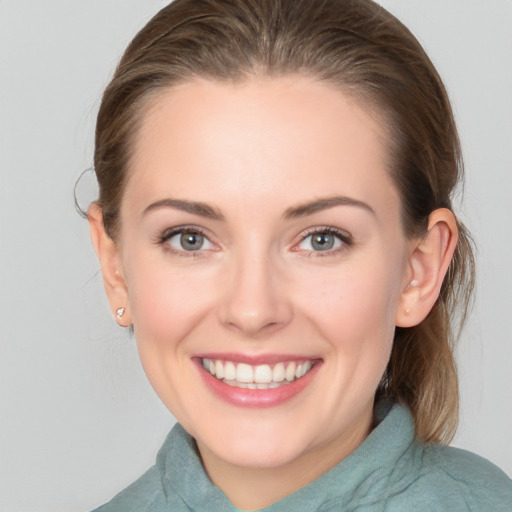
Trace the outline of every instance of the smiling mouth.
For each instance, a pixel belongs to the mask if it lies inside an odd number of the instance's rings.
[[[217,359],[202,358],[202,367],[218,380],[223,382],[228,385],[240,388],[253,389],[272,389],[287,385],[298,380],[308,373],[314,365],[314,360],[281,362],[272,365],[268,364],[252,365],[245,363],[238,363]]]

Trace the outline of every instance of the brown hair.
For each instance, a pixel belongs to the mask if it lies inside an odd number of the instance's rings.
[[[150,101],[165,88],[198,77],[215,80],[240,81],[254,74],[277,75],[300,73],[334,84],[346,93],[351,94],[380,117],[388,130],[391,159],[390,173],[401,196],[404,231],[410,236],[424,233],[429,214],[438,207],[451,208],[451,197],[462,172],[459,142],[447,93],[434,67],[419,43],[406,27],[379,5],[370,0],[175,0],[155,16],[137,35],[126,50],[110,83],[105,91],[97,119],[95,158],[95,167],[100,189],[98,203],[103,212],[105,228],[115,241],[118,233],[120,204],[127,179],[130,159],[138,127]],[[465,318],[474,281],[474,264],[469,234],[459,223],[459,243],[436,305],[421,325],[410,328],[397,328],[391,358],[377,394],[406,404],[413,413],[418,437],[426,441],[449,440],[455,431],[458,414],[458,387],[453,355],[454,334],[452,324],[458,306],[460,326]]]

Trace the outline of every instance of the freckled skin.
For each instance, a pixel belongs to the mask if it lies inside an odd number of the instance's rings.
[[[120,259],[141,360],[150,381],[164,403],[196,440],[207,472],[235,503],[260,507],[308,483],[352,452],[367,436],[372,418],[373,396],[387,364],[392,345],[397,304],[410,276],[408,242],[401,228],[399,198],[387,172],[382,128],[365,110],[334,87],[299,77],[273,79],[253,78],[239,85],[198,81],[183,84],[163,92],[148,112],[138,137],[121,212]],[[193,357],[206,353],[289,354],[322,360],[322,366],[305,390],[282,405],[263,409],[239,408],[216,397],[205,386]],[[350,197],[369,205],[373,211],[353,205],[339,205],[295,218],[285,218],[284,211],[297,205],[332,196]],[[223,215],[221,220],[168,207],[142,213],[149,204],[167,198],[205,203]],[[306,234],[313,228],[331,228],[350,234],[351,244],[337,240],[334,250],[315,250]],[[183,250],[178,236],[162,241],[165,231],[182,226],[201,230],[206,240],[198,251]],[[258,483],[260,497],[243,503],[236,493],[245,492],[245,482]]]

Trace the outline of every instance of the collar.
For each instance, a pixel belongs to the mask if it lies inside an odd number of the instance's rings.
[[[404,406],[382,402],[377,405],[375,413],[378,425],[361,445],[350,455],[329,471],[305,487],[264,509],[260,512],[287,512],[294,510],[309,512],[349,509],[353,506],[373,503],[392,492],[390,481],[392,473],[404,474],[404,470],[398,467],[406,463],[404,456],[414,443],[414,424],[409,411]],[[166,494],[178,495],[192,511],[233,512],[239,511],[229,501],[223,492],[212,483],[203,468],[199,457],[194,439],[177,423],[168,436],[157,457],[157,465],[161,473]]]

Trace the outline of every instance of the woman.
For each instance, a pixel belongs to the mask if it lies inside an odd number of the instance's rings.
[[[460,152],[451,110],[440,78],[417,41],[395,18],[371,1],[177,0],[157,14],[131,43],[103,97],[97,122],[95,164],[101,195],[88,211],[93,243],[99,257],[110,306],[120,326],[133,327],[145,372],[158,395],[179,421],[160,451],[156,466],[100,510],[395,510],[508,510],[512,501],[512,483],[500,470],[476,456],[440,445],[452,437],[457,421],[457,380],[453,360],[451,319],[458,304],[464,317],[473,282],[473,263],[468,235],[452,211],[451,196],[460,176]]]

